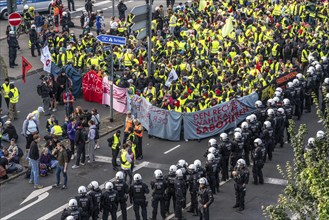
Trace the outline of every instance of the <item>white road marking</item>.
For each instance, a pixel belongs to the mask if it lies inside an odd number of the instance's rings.
[[[44,193],[40,195],[39,195],[37,200],[23,207],[8,215],[2,218],[1,219],[1,220],[5,220],[9,219],[14,216],[20,213],[34,205],[40,202],[45,199],[50,195],[48,194],[50,193],[46,192]],[[63,210],[62,208],[61,211]]]
[[[39,218],[38,220],[45,220],[49,219],[63,211],[63,209],[67,207],[67,204],[65,204],[61,206],[45,215]],[[140,169],[147,166],[148,164],[148,162],[143,162],[139,164],[134,168],[133,172],[135,172]],[[99,186],[101,187],[99,188],[104,189],[105,185],[105,183],[103,183],[103,184]],[[108,181],[113,181],[116,179],[114,178],[111,179],[111,180]],[[131,208],[132,207],[127,207],[127,210]],[[41,196],[44,195],[43,193]],[[48,192],[47,193],[48,195]]]
[[[288,184],[288,181],[283,179],[273,178],[264,178],[264,182],[270,184],[278,185],[282,185],[284,186]]]
[[[107,8],[103,8],[102,11],[108,10],[107,9]]]
[[[3,119],[9,116],[5,115],[1,117]]]
[[[113,2],[111,1],[110,1],[106,0],[108,1],[103,1],[93,4],[94,7],[109,3]],[[85,7],[79,7],[81,8],[77,8],[76,11],[72,12],[71,13],[71,14],[76,13],[80,11],[86,10],[85,9]]]
[[[220,186],[221,186],[230,181],[232,179],[230,178],[226,181],[222,181],[220,182]],[[175,214],[173,213],[165,218],[167,219],[165,220],[169,220],[173,218]],[[186,209],[191,206],[191,202],[187,204],[186,205],[185,209]]]
[[[178,145],[165,152],[163,153],[166,154],[167,154],[172,151],[180,147],[182,145]]]
[[[41,189],[35,190],[19,205],[21,205],[38,196],[50,190],[51,188],[52,190],[52,186],[47,186],[49,187],[45,187]]]

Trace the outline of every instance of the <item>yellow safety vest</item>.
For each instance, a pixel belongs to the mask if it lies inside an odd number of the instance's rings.
[[[4,93],[4,98],[9,98],[8,93],[9,95],[10,89],[10,84],[6,85],[7,84],[3,83],[2,86]]]
[[[67,62],[72,62],[73,60],[73,53],[70,51],[66,51],[66,54]]]
[[[54,132],[53,134],[57,136],[62,136],[63,131],[61,127],[62,126],[56,125],[53,126]]]
[[[307,63],[308,61],[307,57],[308,59],[308,55],[307,52],[304,48],[302,51],[301,58],[301,62],[303,63]]]
[[[133,58],[132,59],[133,55],[131,54],[125,54],[124,57],[124,65],[127,66],[132,66],[132,62]]]
[[[276,4],[273,11],[273,15],[276,16],[280,16],[281,14],[281,6],[282,5]]]
[[[173,14],[170,18],[169,25],[171,27],[176,27],[177,17],[174,15]]]
[[[120,140],[119,139],[116,135],[115,133],[113,137],[114,139],[113,140],[112,149],[116,150],[114,149],[116,149],[118,144],[119,144]]]
[[[121,154],[121,168],[125,170],[129,170],[131,168],[131,164],[130,162],[126,160],[126,156],[128,152],[126,151],[128,150],[123,150]]]
[[[134,133],[133,133],[129,134],[129,135],[127,139],[128,140],[130,140],[132,135],[133,139],[132,137],[132,143],[131,148],[134,155],[136,158],[136,144],[134,143],[135,141],[136,135],[135,137]]]
[[[10,93],[11,91],[13,95],[10,99],[10,103],[16,104],[18,102],[19,98],[19,93],[17,88],[16,87],[12,89],[10,89]]]
[[[212,46],[211,51],[212,54],[217,54],[218,53],[219,45],[219,41],[216,40],[212,42]]]

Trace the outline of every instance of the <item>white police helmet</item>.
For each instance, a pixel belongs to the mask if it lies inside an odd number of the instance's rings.
[[[300,85],[299,84],[299,80],[298,79],[294,79],[293,81],[293,85],[296,86]]]
[[[208,145],[211,146],[217,144],[217,143],[216,139],[212,138],[208,141]]]
[[[242,122],[241,127],[243,129],[247,129],[249,126],[247,122]]]
[[[188,168],[190,171],[196,171],[196,166],[194,164],[190,164]]]
[[[234,135],[234,139],[237,140],[241,140],[242,136],[240,132],[235,132]]]
[[[280,87],[277,87],[275,91],[282,93],[283,91],[284,90]]]
[[[133,178],[134,181],[137,182],[142,180],[142,176],[138,173],[134,175]]]
[[[175,173],[177,170],[177,166],[175,165],[171,165],[169,169],[169,172],[171,172]]]
[[[227,141],[228,139],[228,135],[226,133],[222,133],[221,132],[220,137],[222,141]]]
[[[281,102],[280,101],[279,97],[274,97],[273,100],[275,103]]]
[[[89,189],[94,190],[95,190],[99,188],[99,185],[97,181],[92,181],[88,186]]]
[[[216,150],[216,148],[214,147],[210,147],[208,150],[209,153],[215,154]]]
[[[237,162],[237,166],[241,167],[242,166],[246,166],[246,163],[244,159],[239,159]]]
[[[179,177],[183,177],[183,174],[181,169],[177,169],[179,170],[176,170],[176,176]]]
[[[107,182],[105,185],[105,189],[108,190],[112,190],[113,188],[113,183],[111,182]]]
[[[202,179],[201,177],[198,181],[198,182],[201,186],[202,183],[202,185],[206,185],[207,182],[205,178],[203,177]]]
[[[262,106],[263,105],[261,100],[257,100],[255,103],[255,107],[259,107],[258,108]]]
[[[315,139],[312,137],[308,139],[308,144],[314,144],[315,143]]]
[[[29,6],[28,5],[24,5],[24,10],[28,10],[29,8]]]
[[[210,153],[207,155],[207,160],[209,161],[213,161],[215,158],[214,154]]]
[[[317,131],[316,137],[320,139],[324,138],[325,134],[322,130],[318,130],[320,131]]]
[[[273,99],[268,99],[267,102],[267,106],[271,106],[275,104]]]
[[[278,108],[278,111],[280,114],[284,114],[285,112],[286,111],[282,108]]]
[[[158,169],[154,171],[154,175],[156,179],[160,179],[163,178],[163,174],[161,170]]]
[[[260,146],[262,144],[262,140],[260,138],[256,138],[254,141],[254,145],[256,146]]]
[[[68,206],[71,208],[77,207],[78,205],[77,200],[75,199],[70,199],[68,203]]]
[[[200,160],[196,160],[195,159],[194,164],[196,167],[197,168],[202,166],[202,164]]]
[[[329,85],[329,78],[325,78],[324,81],[325,84]]]
[[[271,122],[269,121],[265,121],[264,124],[265,128],[271,128]]]
[[[74,216],[70,215],[68,216],[67,216],[65,220],[75,220]]]
[[[287,84],[287,88],[293,88],[294,85],[293,82],[288,82]]]
[[[286,105],[290,105],[290,100],[286,98],[283,100],[283,104]]]
[[[186,161],[182,159],[180,159],[177,164],[178,166],[183,167],[186,165]]]
[[[116,174],[116,179],[119,180],[123,180],[124,178],[124,173],[122,171],[118,171]]]
[[[268,109],[267,112],[268,116],[273,115],[274,115],[274,110],[272,109]]]
[[[242,132],[241,128],[238,127],[234,129],[234,132],[237,132],[242,133]]]
[[[82,195],[86,194],[87,190],[85,186],[80,186],[78,189],[78,193]]]

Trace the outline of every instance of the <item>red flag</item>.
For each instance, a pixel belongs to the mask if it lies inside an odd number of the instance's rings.
[[[26,81],[26,75],[28,71],[32,68],[32,66],[22,55],[22,79],[24,84]]]
[[[141,66],[143,63],[143,58],[141,53],[140,52],[139,59],[139,64],[137,65]]]

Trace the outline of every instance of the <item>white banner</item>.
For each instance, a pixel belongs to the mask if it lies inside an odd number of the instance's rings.
[[[42,52],[40,60],[44,65],[43,68],[43,70],[49,73],[51,73],[51,56],[48,46],[45,46],[42,50]]]
[[[168,78],[165,84],[167,87],[171,87],[170,86],[172,82],[173,81],[178,79],[178,76],[175,70],[172,68],[168,76]]]

